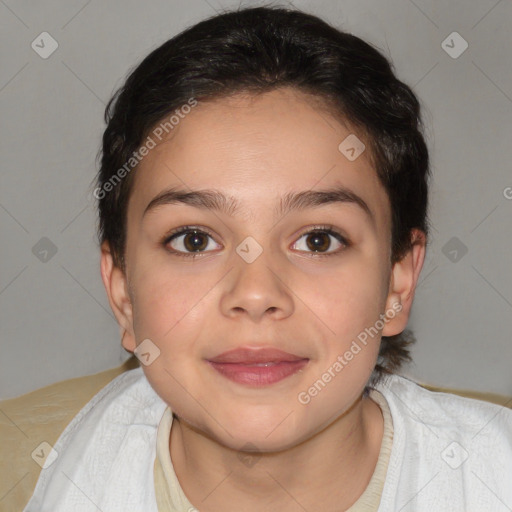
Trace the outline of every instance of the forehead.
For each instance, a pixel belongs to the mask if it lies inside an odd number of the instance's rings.
[[[156,145],[143,159],[135,171],[134,182],[130,197],[129,217],[140,219],[151,200],[164,190],[173,187],[190,190],[209,189],[221,190],[225,195],[237,198],[237,212],[255,219],[261,213],[260,208],[267,210],[270,203],[276,204],[282,196],[289,192],[322,189],[341,186],[352,191],[367,202],[374,216],[385,224],[389,216],[389,203],[387,195],[372,166],[367,148],[355,159],[349,159],[345,151],[347,144],[343,141],[364,141],[364,137],[355,133],[347,122],[332,116],[316,98],[291,88],[283,88],[255,96],[242,94],[207,102],[201,102],[179,120],[162,140],[155,140]]]

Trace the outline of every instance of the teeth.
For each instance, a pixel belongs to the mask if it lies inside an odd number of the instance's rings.
[[[250,364],[249,366],[267,367],[273,365],[278,364],[274,362],[266,362],[264,363],[258,363]]]

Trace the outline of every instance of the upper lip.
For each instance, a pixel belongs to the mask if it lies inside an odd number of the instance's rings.
[[[271,347],[265,347],[256,349],[248,347],[241,347],[220,354],[213,358],[209,358],[208,361],[216,363],[239,363],[237,364],[252,363],[279,362],[288,362],[301,360],[307,358],[293,354]]]

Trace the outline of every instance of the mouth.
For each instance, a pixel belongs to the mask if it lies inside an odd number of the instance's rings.
[[[304,368],[310,359],[273,348],[262,348],[258,349],[248,348],[239,348],[221,354],[213,358],[206,360],[209,365],[224,377],[234,382],[252,387],[259,387],[271,385],[291,376]]]

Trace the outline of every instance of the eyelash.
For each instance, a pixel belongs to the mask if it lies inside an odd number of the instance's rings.
[[[331,225],[317,225],[301,234],[297,240],[299,240],[305,235],[317,233],[325,233],[333,236],[345,247],[333,252],[325,253],[316,253],[312,252],[310,257],[317,258],[321,258],[338,255],[352,244],[349,241]],[[168,250],[167,245],[174,239],[183,234],[194,232],[207,235],[214,239],[213,234],[207,229],[202,227],[186,225],[176,229],[165,235],[161,242],[162,245]],[[193,259],[208,252],[202,251],[191,253],[186,253],[170,249],[171,253],[180,257]]]

